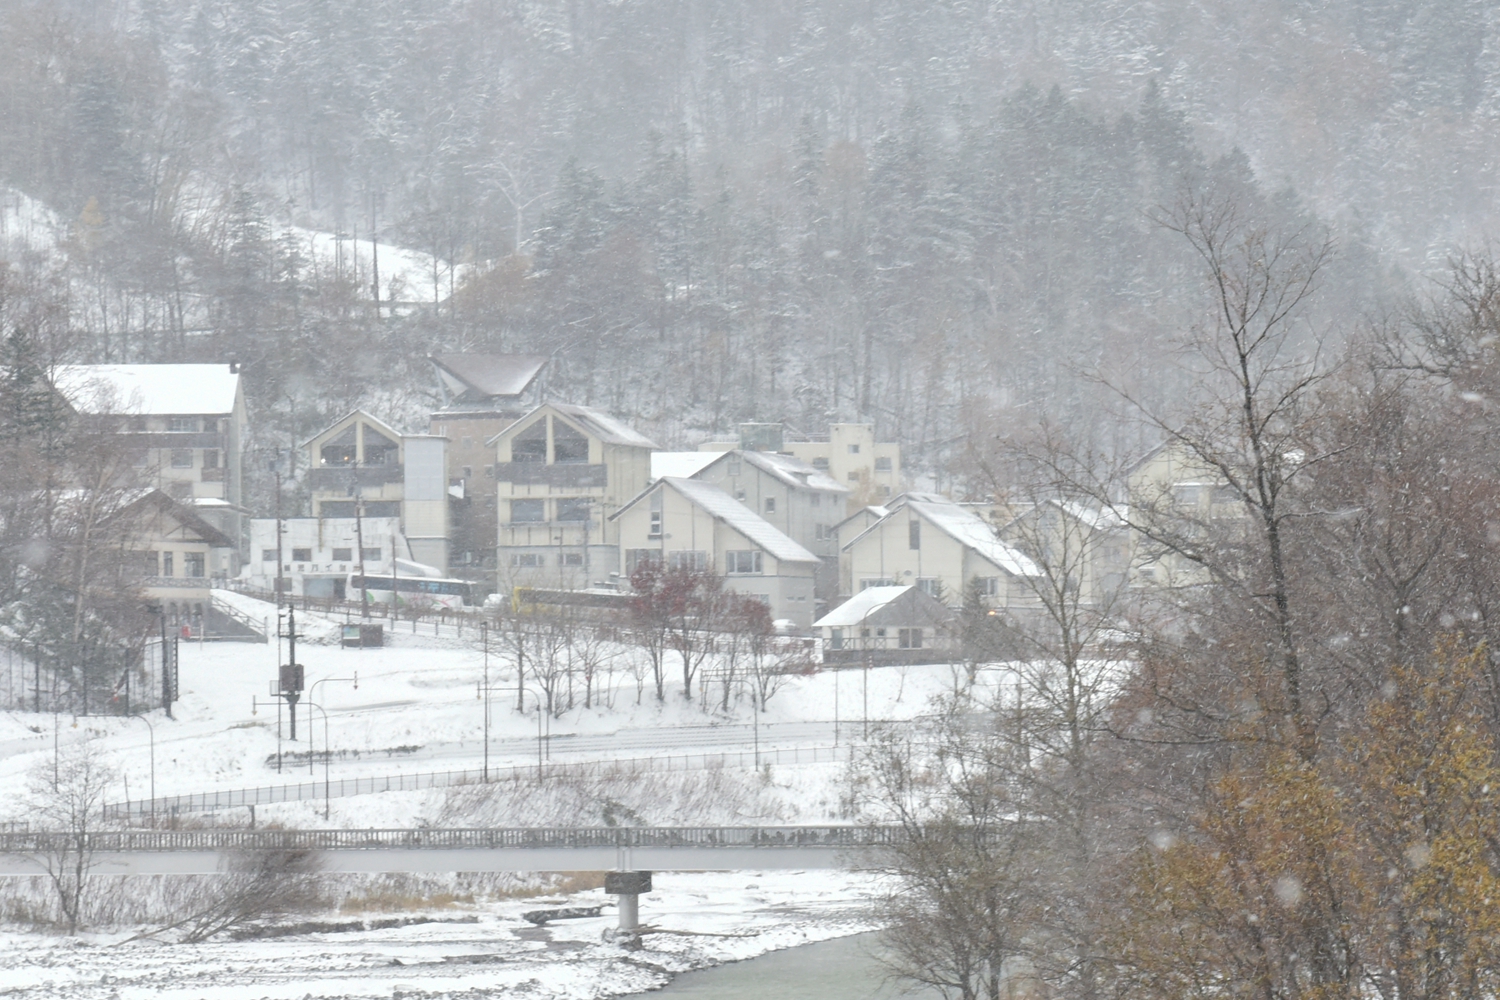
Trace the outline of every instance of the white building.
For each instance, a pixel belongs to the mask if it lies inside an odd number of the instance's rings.
[[[392,572],[392,559],[412,560],[411,548],[400,529],[400,517],[305,517],[283,518],[280,542],[281,570],[278,575],[277,518],[255,518],[250,520],[251,555],[240,578],[254,588],[275,592],[280,577],[291,595],[328,599],[345,599],[348,575],[360,572],[361,551],[366,575],[385,576]]]

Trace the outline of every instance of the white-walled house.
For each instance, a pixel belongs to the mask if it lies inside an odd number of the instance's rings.
[[[665,477],[638,494],[613,515],[623,576],[627,577],[642,560],[655,560],[670,566],[688,566],[721,574],[730,590],[762,599],[768,606],[773,620],[789,620],[797,629],[810,629],[815,613],[815,579],[820,559],[718,486],[696,480]]]
[[[842,545],[852,594],[871,587],[913,584],[951,607],[962,606],[966,587],[976,580],[983,600],[991,607],[1027,607],[1037,604],[1037,596],[1028,581],[1041,573],[1031,559],[999,537],[994,527],[972,511],[940,495],[907,492],[886,506],[887,513]]]
[[[914,585],[867,587],[813,624],[821,640],[824,663],[886,665],[884,664],[942,662],[955,656],[959,647],[955,612]]]
[[[849,490],[825,473],[791,455],[762,451],[735,450],[718,454],[687,477],[719,487],[821,560],[816,589],[817,600],[826,603],[837,595],[839,557],[835,527],[844,518]],[[653,472],[657,463],[653,455]]]

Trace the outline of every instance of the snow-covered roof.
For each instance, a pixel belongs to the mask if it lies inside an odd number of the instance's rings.
[[[962,545],[972,550],[999,568],[1015,576],[1031,577],[1041,575],[1040,571],[1028,557],[999,538],[991,525],[974,513],[945,498],[924,494],[908,494],[906,506]]]
[[[352,418],[356,417],[368,424],[372,425],[384,436],[395,442],[404,437],[412,437],[418,435],[406,435],[382,420],[360,409],[350,411],[303,442],[298,446],[303,448],[308,447],[311,443]]]
[[[790,486],[847,494],[849,490],[824,472],[793,456],[777,453],[748,450],[740,452],[745,461],[769,473]]]
[[[857,518],[868,517],[873,519],[870,523],[875,523],[889,515],[890,511],[887,507],[878,505],[869,505],[859,509],[834,526],[835,532]]]
[[[519,396],[530,386],[549,359],[541,355],[487,354],[465,354],[437,354],[430,357],[450,391],[456,395],[469,388],[484,396]]]
[[[872,614],[913,589],[912,585],[870,587],[861,591],[817,621],[812,624],[814,628],[828,627],[837,628],[854,627],[863,622]]]
[[[665,476],[656,484],[644,490],[611,515],[611,519],[616,519],[655,489],[668,485],[696,506],[728,525],[747,539],[779,561],[795,563],[819,563],[820,559],[717,486],[697,480]]]
[[[574,404],[552,403],[552,407],[559,413],[582,425],[593,435],[608,443],[652,449],[659,448],[656,444],[608,414],[592,408]]]
[[[1054,504],[1074,518],[1096,531],[1112,530],[1124,527],[1126,522],[1117,509],[1112,507],[1096,508],[1074,501],[1053,500]]]
[[[185,415],[226,414],[234,411],[240,376],[226,364],[123,364],[119,365],[63,365],[56,369],[52,383],[77,411],[96,414]]]
[[[704,468],[721,457],[721,453],[696,451],[686,452],[653,452],[651,459],[651,479],[656,480],[666,477],[681,478],[691,478]]]

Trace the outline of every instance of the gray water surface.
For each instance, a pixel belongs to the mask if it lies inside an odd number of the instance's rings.
[[[682,1000],[898,1000],[927,1000],[940,994],[917,990],[906,992],[900,985],[885,982],[885,973],[872,952],[878,947],[878,934],[868,933],[778,951],[747,960],[680,975],[665,988],[648,996],[678,998]]]

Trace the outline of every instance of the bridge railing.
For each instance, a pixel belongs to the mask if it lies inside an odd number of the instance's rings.
[[[276,851],[576,849],[581,848],[776,848],[780,847],[867,848],[895,845],[904,839],[903,829],[895,826],[786,826],[782,827],[564,828],[350,829],[340,830],[215,829],[211,830],[109,830],[75,834],[38,831],[0,833],[0,854],[23,855],[53,854],[82,847],[95,852],[112,853],[197,851],[203,852]]]
[[[579,777],[614,769],[672,771],[829,763],[849,759],[850,748],[846,746],[770,748],[759,751],[732,751],[555,763],[518,765],[433,772],[404,773],[342,778],[234,789],[105,804],[104,815],[111,820],[150,816],[162,817],[285,802],[337,798],[394,791],[420,790],[535,778]]]

